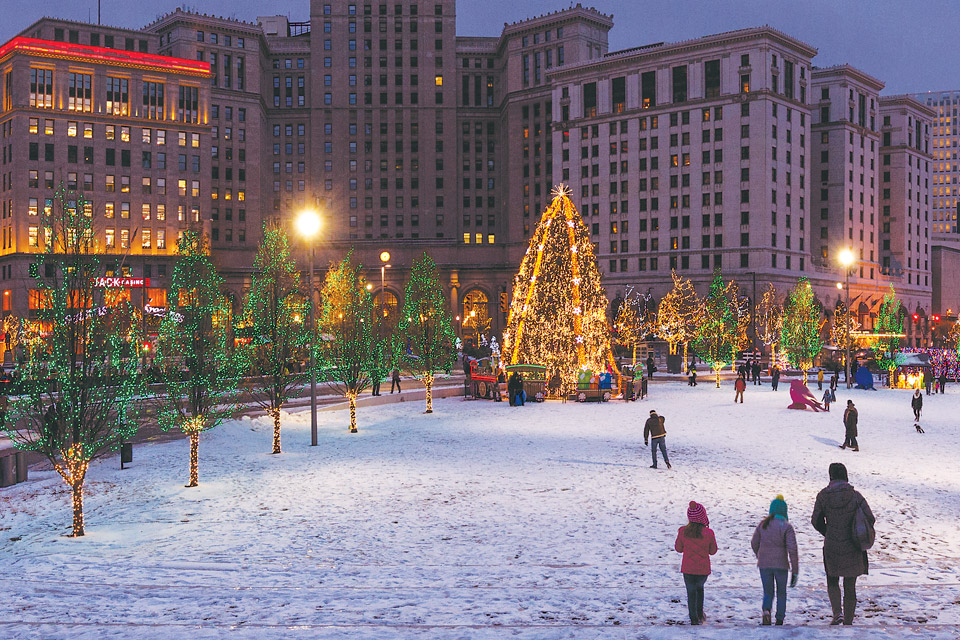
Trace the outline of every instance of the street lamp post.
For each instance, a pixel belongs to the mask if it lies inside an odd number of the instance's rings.
[[[311,380],[311,446],[318,446],[317,407],[315,354],[315,341],[316,329],[314,296],[315,292],[314,284],[315,250],[312,240],[320,228],[320,218],[316,211],[310,210],[305,210],[298,217],[296,222],[299,233],[309,244],[310,265],[308,277],[309,299],[309,320],[310,332],[309,361]]]
[[[849,249],[844,249],[839,255],[839,260],[844,269],[845,281],[844,287],[845,293],[845,378],[847,389],[852,387],[850,376],[850,305],[849,282],[850,269],[855,261],[854,253]]]
[[[383,251],[380,253],[381,269],[381,289],[380,293],[381,301],[381,321],[386,317],[385,302],[385,269],[392,267],[388,263],[392,255],[387,251]]]

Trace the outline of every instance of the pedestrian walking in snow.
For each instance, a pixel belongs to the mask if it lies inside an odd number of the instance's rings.
[[[698,385],[696,380],[697,374],[695,366],[691,365],[688,372],[688,386],[694,387]]]
[[[516,371],[513,372],[508,380],[507,385],[508,397],[510,406],[524,406],[525,402],[525,399],[523,391],[523,381],[521,376]]]
[[[780,378],[780,368],[775,366],[772,371],[772,375],[771,376],[772,380],[771,382],[773,391],[777,391]]]
[[[921,394],[919,389],[916,389],[911,401],[911,405],[915,416],[915,421],[919,421],[920,419],[923,402],[923,398]]]
[[[768,514],[755,529],[751,543],[752,549],[757,557],[763,590],[762,611],[762,626],[771,625],[771,614],[774,594],[776,590],[776,625],[782,625],[785,617],[787,596],[786,592],[788,568],[791,573],[790,587],[795,587],[798,579],[798,550],[795,532],[787,517],[787,506],[782,495],[778,495],[771,503]]]
[[[858,430],[858,412],[852,400],[848,400],[846,409],[843,415],[843,421],[845,429],[845,438],[844,443],[839,447],[843,450],[849,446],[854,451],[860,451],[857,440]]]
[[[645,445],[652,444],[651,452],[652,456],[652,463],[651,468],[658,469],[658,460],[657,452],[658,447],[662,453],[664,461],[668,469],[672,468],[668,456],[667,449],[665,443],[665,419],[657,414],[655,410],[651,410],[649,418],[645,421],[643,436]]]
[[[740,364],[737,370],[738,377],[742,377],[746,378],[747,372],[747,366],[744,362],[744,364]]]
[[[716,554],[718,549],[714,532],[709,527],[709,522],[705,508],[696,502],[691,500],[687,512],[688,524],[679,528],[675,544],[675,550],[682,554],[681,571],[683,575],[687,594],[688,611],[691,625],[701,625],[707,620],[704,611],[704,585],[710,573],[710,556]]]
[[[829,388],[825,390],[822,398],[822,402],[827,412],[831,411],[830,410],[830,404],[835,400],[832,390]]]
[[[923,376],[926,395],[931,395],[931,388],[933,377],[931,373],[924,373]]]
[[[761,385],[761,375],[762,369],[761,364],[759,358],[753,362],[753,379],[755,385]]]
[[[835,370],[831,377],[830,384],[831,390],[834,391],[838,388],[839,374]]]
[[[652,354],[648,356],[646,361],[646,365],[648,373],[647,377],[652,379],[653,374],[657,369],[655,365],[654,359]]]
[[[945,388],[947,381],[947,376],[945,372],[946,371],[942,371],[938,379],[939,383],[939,393],[945,393]]]
[[[746,386],[746,381],[742,376],[738,376],[738,377],[735,383],[735,403],[737,403],[738,398],[740,403],[743,403],[743,396]]]
[[[818,390],[822,390],[823,386],[824,374],[822,369],[820,369],[817,376]]]
[[[840,463],[832,463],[829,467],[829,484],[817,495],[811,520],[813,527],[824,536],[823,555],[829,597],[833,615],[831,625],[852,625],[857,603],[856,582],[858,576],[868,574],[867,550],[873,543],[875,518],[867,502],[849,483],[846,467]],[[840,577],[843,577],[843,592],[841,600]]]
[[[400,383],[401,382],[399,369],[395,368],[392,372],[391,394],[393,394],[395,388],[398,393],[401,392],[401,388]]]

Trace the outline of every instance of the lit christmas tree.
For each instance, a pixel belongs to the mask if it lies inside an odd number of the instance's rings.
[[[280,412],[284,404],[309,377],[308,367],[300,369],[299,365],[305,358],[309,336],[307,299],[301,288],[299,273],[291,256],[287,234],[279,227],[265,225],[262,240],[255,257],[252,284],[247,294],[242,327],[252,337],[246,351],[255,377],[250,393],[255,403],[262,407],[273,420],[273,453],[281,454],[281,435]]]
[[[383,318],[365,285],[361,266],[353,262],[349,254],[344,260],[333,265],[326,275],[321,292],[322,305],[318,325],[319,339],[317,343],[316,360],[320,374],[330,388],[348,399],[350,414],[350,433],[357,433],[356,410],[356,398],[370,385],[373,375],[382,375],[386,367],[383,355],[385,351],[381,334],[380,322]]]
[[[821,317],[822,313],[821,307],[814,295],[809,281],[805,278],[800,278],[788,295],[784,304],[780,344],[790,365],[803,372],[804,384],[806,384],[807,372],[822,349],[823,343],[821,330],[825,322]]]
[[[432,387],[435,374],[441,372],[449,372],[456,360],[454,344],[456,338],[450,315],[447,311],[437,266],[426,253],[420,258],[414,261],[406,288],[404,302],[394,338],[394,349],[395,361],[404,363],[404,368],[415,374],[426,387],[426,413],[432,413]]]
[[[703,302],[693,345],[695,352],[715,371],[716,387],[720,388],[720,373],[724,366],[733,363],[740,340],[742,317],[742,304],[735,281],[724,285],[720,270],[717,268],[708,294]]]
[[[29,269],[38,293],[37,319],[23,337],[29,342],[25,359],[18,368],[21,379],[20,393],[12,398],[2,427],[18,448],[42,454],[71,489],[73,504],[73,536],[84,536],[83,494],[86,474],[91,461],[110,452],[135,435],[142,388],[138,367],[139,336],[133,306],[119,294],[111,296],[96,285],[96,279],[105,275],[101,260],[102,250],[95,245],[91,205],[80,195],[66,191],[61,183],[54,196],[54,206],[44,210],[41,220],[43,230],[40,253]]]
[[[569,187],[561,185],[552,191],[554,198],[543,214],[530,242],[515,280],[507,330],[504,334],[503,348],[504,360],[510,364],[538,364],[546,367],[546,378],[560,374],[564,390],[576,389],[578,371],[585,370],[603,373],[608,365],[616,372],[616,366],[611,349],[606,314],[608,304],[588,230],[569,196]]]
[[[884,297],[879,309],[873,330],[874,335],[872,348],[879,369],[888,371],[891,379],[893,373],[900,361],[899,355],[900,343],[903,333],[904,324],[903,317],[904,312],[892,284],[890,290]]]
[[[833,319],[831,325],[831,338],[838,350],[838,353],[845,356],[848,332],[844,322],[849,323],[849,334],[851,334],[851,350],[856,349],[858,345],[852,334],[860,329],[861,325],[858,321],[852,314],[847,312],[843,302],[840,302],[833,315]]]
[[[239,400],[238,387],[242,366],[235,355],[231,325],[231,308],[223,289],[223,281],[209,257],[209,248],[203,234],[186,230],[178,242],[178,258],[172,274],[168,311],[161,324],[157,348],[157,363],[160,368],[164,394],[160,399],[158,422],[163,429],[180,429],[190,440],[189,488],[198,486],[198,451],[200,434],[217,426],[233,413]]]
[[[638,304],[638,300],[627,297],[620,305],[617,312],[614,324],[619,344],[630,348],[632,355],[632,367],[636,369],[636,356],[637,348],[651,332],[653,323],[648,313]]]

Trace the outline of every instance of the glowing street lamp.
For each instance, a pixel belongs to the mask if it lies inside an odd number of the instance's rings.
[[[312,241],[320,230],[321,222],[319,214],[315,210],[307,209],[300,213],[296,220],[297,231],[310,246],[310,266],[308,278],[309,300],[310,346],[309,350],[311,379],[311,446],[317,446],[318,442],[317,413],[315,350],[314,337],[316,330],[314,303],[314,282],[315,250]]]
[[[845,279],[845,283],[843,287],[845,291],[845,353],[845,378],[848,390],[852,387],[850,376],[850,308],[849,277],[851,268],[856,261],[854,254],[849,248],[845,248],[838,254],[838,260],[844,270]],[[841,286],[838,282],[838,288]]]

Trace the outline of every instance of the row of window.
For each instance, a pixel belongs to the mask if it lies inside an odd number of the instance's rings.
[[[641,272],[650,271],[659,271],[661,265],[672,270],[686,270],[691,269],[690,262],[690,256],[670,256],[668,261],[661,262],[658,257],[638,258],[637,263],[637,270]],[[705,270],[716,269],[722,267],[722,256],[718,254],[713,255],[712,264],[710,255],[700,255],[700,269]],[[610,259],[608,263],[608,271],[612,273],[629,271],[629,259]],[[750,268],[750,254],[742,253],[739,256],[739,268]],[[786,255],[783,268],[792,270],[792,256]],[[777,253],[771,253],[771,268],[778,268],[778,257]],[[805,261],[802,256],[799,260],[801,272],[805,267]]]
[[[131,236],[138,240],[141,248],[163,250],[167,249],[167,231],[163,229],[152,229],[142,228],[133,230],[127,229],[120,229],[118,235],[118,229],[108,226],[104,231],[104,245],[106,249],[130,249]],[[28,247],[40,247],[41,227],[31,224],[28,228]],[[42,231],[45,245],[51,241],[50,227],[43,227]]]
[[[136,130],[128,126],[106,125],[97,125],[88,122],[66,121],[67,137],[82,137],[86,139],[93,139],[95,135],[95,127],[104,126],[104,138],[109,141],[116,140],[123,142],[131,142],[131,135]],[[167,129],[154,129],[145,127],[140,129],[140,137],[142,144],[155,144],[160,146],[167,145]],[[41,131],[41,119],[32,117],[28,121],[28,133],[34,134],[55,135],[57,121],[53,119],[42,119],[43,127]],[[200,148],[200,134],[180,131],[177,134],[177,146],[184,147]]]

